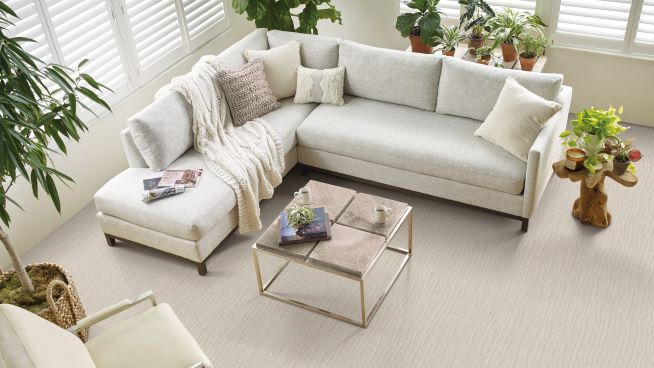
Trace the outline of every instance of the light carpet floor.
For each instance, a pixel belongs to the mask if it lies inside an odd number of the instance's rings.
[[[520,222],[447,202],[312,172],[309,178],[407,202],[414,206],[414,255],[368,328],[363,329],[257,295],[250,245],[259,233],[231,235],[208,260],[209,275],[200,278],[191,262],[125,243],[113,248],[107,246],[95,218],[94,206],[90,204],[25,256],[25,261],[48,261],[63,264],[74,276],[82,299],[89,313],[122,299],[152,288],[161,302],[169,303],[217,367],[654,367],[654,213],[651,187],[654,176],[654,129],[634,126],[631,132],[647,156],[639,165],[640,184],[628,189],[606,179],[613,225],[602,230],[579,224],[571,215],[571,206],[578,193],[578,184],[553,177],[526,233],[520,232]],[[274,290],[358,316],[357,285],[295,267],[285,273]],[[308,180],[295,170],[287,177],[273,199],[261,204],[264,223],[269,224],[290,198],[293,192]],[[368,284],[373,298],[386,283],[396,260],[386,256]],[[92,337],[122,318],[117,317],[92,330]],[[267,271],[275,264],[264,260]]]

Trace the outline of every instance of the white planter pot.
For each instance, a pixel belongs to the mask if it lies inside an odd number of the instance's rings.
[[[588,155],[592,155],[596,154],[604,148],[604,138],[600,138],[598,135],[589,134],[582,140],[583,148],[588,154]]]

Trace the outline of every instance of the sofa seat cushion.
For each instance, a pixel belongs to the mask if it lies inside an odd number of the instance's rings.
[[[313,103],[305,104],[295,104],[293,97],[280,100],[281,108],[260,117],[270,124],[272,128],[278,135],[283,144],[285,155],[297,145],[296,130],[300,124],[313,110],[318,105]]]
[[[185,193],[149,202],[143,202],[141,198],[143,190],[143,179],[155,177],[162,175],[145,168],[131,168],[127,169],[110,180],[96,193],[94,198],[97,210],[136,225],[188,240],[199,240],[230,212],[236,205],[236,198],[232,189],[208,169],[201,154],[192,149],[183,155],[171,165],[169,169],[192,169],[203,168],[204,172],[197,188],[188,188]]]
[[[414,172],[478,186],[511,194],[520,194],[523,190],[527,164],[500,148],[473,135],[481,123],[471,119],[440,114],[414,108],[347,96],[345,106],[319,105],[299,127],[297,133],[299,146],[323,151],[400,169],[410,170]]]
[[[195,340],[179,320],[168,304],[159,304],[136,316],[123,321],[116,326],[90,340],[86,345],[91,356],[98,367],[107,368],[142,367],[173,368],[194,366],[199,363],[203,363],[204,367],[211,368],[211,363]]]

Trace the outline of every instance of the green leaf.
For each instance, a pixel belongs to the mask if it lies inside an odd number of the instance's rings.
[[[82,68],[83,66],[89,62],[89,59],[85,59],[87,58],[84,59],[78,63],[78,69]]]
[[[410,8],[415,9],[422,13],[426,12],[426,11],[428,7],[428,0],[413,0],[404,3]]]
[[[441,26],[441,21],[440,14],[436,13],[428,13],[427,15],[423,16],[420,20],[418,24],[421,29],[420,37],[423,42],[428,45],[433,44],[434,37],[441,37],[443,33],[443,30]]]
[[[247,9],[249,1],[250,0],[233,0],[232,2],[232,6],[235,12],[239,14],[243,14]]]
[[[408,37],[412,29],[416,24],[421,15],[418,13],[404,13],[397,17],[396,22],[395,28],[401,33],[402,37]]]
[[[90,86],[97,90],[100,90],[100,86],[98,82],[93,78],[89,75],[84,73],[81,73],[80,76],[83,80],[87,82]]]
[[[57,188],[51,175],[47,174],[45,177],[45,182],[47,190],[46,191],[51,198],[52,201],[56,209],[60,214],[61,212],[61,206],[60,199],[59,197]]]

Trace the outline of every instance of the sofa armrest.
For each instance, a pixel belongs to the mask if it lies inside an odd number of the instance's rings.
[[[551,165],[560,159],[562,148],[558,136],[566,127],[570,109],[572,94],[572,88],[568,86],[563,86],[558,99],[562,105],[562,109],[555,114],[543,127],[529,151],[527,165],[524,193],[523,218],[529,218],[535,209],[552,175]]]
[[[133,299],[126,299],[92,314],[78,321],[77,324],[67,329],[70,333],[75,333],[80,330],[88,328],[93,325],[98,323],[130,308],[145,301],[150,301],[153,306],[157,304],[155,299],[154,292],[150,290]]]
[[[123,148],[125,152],[129,167],[134,168],[148,168],[147,164],[143,158],[135,144],[131,134],[128,127],[120,132]]]

